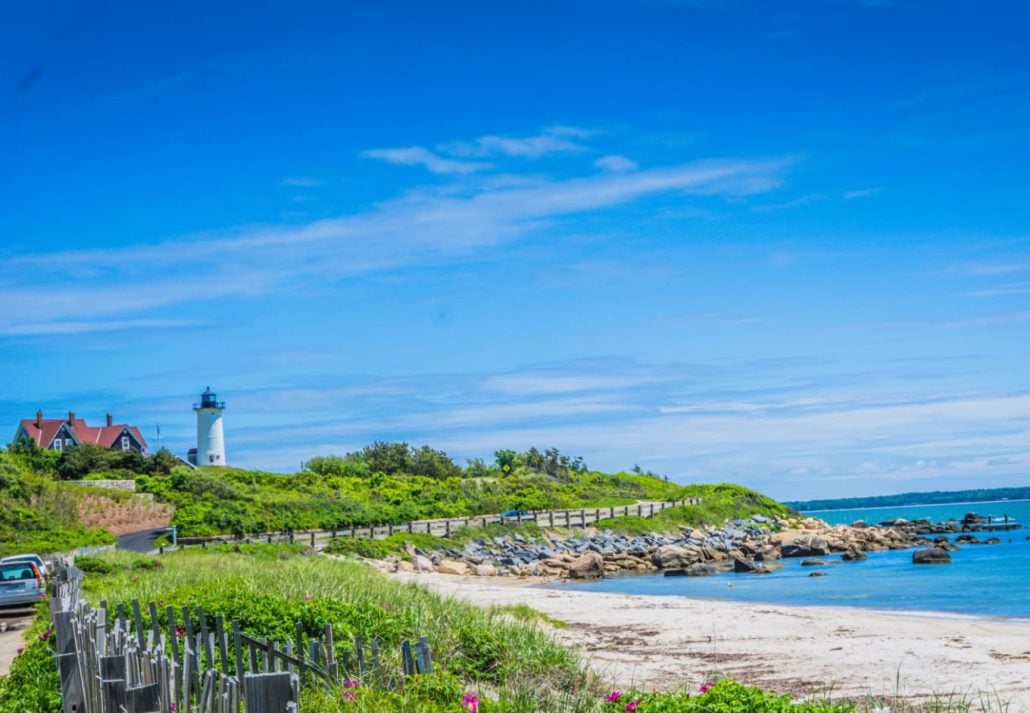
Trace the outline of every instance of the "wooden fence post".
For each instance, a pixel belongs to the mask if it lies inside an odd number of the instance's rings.
[[[296,690],[298,685],[297,675],[287,672],[256,674],[248,673],[243,676],[243,697],[247,704],[247,711],[254,713],[287,713],[291,704],[297,704]]]

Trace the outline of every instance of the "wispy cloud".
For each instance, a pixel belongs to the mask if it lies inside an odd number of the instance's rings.
[[[299,187],[317,187],[322,185],[322,182],[316,179],[304,177],[288,177],[281,180],[280,184],[284,186]]]
[[[0,336],[33,336],[56,335],[72,335],[97,332],[136,330],[163,330],[196,326],[197,322],[190,320],[158,319],[130,319],[128,320],[69,320],[16,325],[0,325]]]
[[[977,297],[990,297],[1014,295],[1026,294],[1030,294],[1030,282],[1024,281],[1004,284],[987,287],[968,292],[967,295]]]
[[[852,200],[865,198],[873,196],[881,192],[881,188],[875,187],[877,188],[871,188],[851,190],[847,191],[842,195],[845,200]]]
[[[8,332],[34,324],[142,314],[157,307],[236,296],[262,294],[313,279],[330,281],[420,262],[439,261],[519,239],[538,232],[553,221],[658,195],[746,195],[776,187],[790,162],[782,160],[760,161],[714,160],[634,172],[558,180],[524,178],[518,181],[486,182],[461,192],[433,189],[417,190],[367,212],[295,226],[257,227],[222,236],[216,235],[113,249],[85,250],[17,256],[0,262],[0,331]],[[38,289],[41,282],[51,285],[47,290]]]
[[[594,165],[603,170],[614,172],[632,171],[638,169],[638,164],[634,161],[624,156],[612,154],[600,157],[594,161]]]
[[[381,160],[398,165],[413,166],[421,166],[434,173],[441,174],[470,174],[491,168],[490,164],[478,162],[456,160],[442,157],[423,147],[414,146],[402,148],[378,149],[366,151],[365,156]]]
[[[462,157],[480,157],[503,156],[521,158],[539,158],[546,155],[558,153],[581,153],[589,148],[578,141],[588,138],[592,132],[575,127],[556,126],[546,129],[540,134],[523,137],[492,135],[483,136],[471,141],[441,144],[436,147],[444,153]]]

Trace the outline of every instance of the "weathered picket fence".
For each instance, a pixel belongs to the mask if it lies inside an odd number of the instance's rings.
[[[350,679],[381,688],[397,689],[407,677],[434,671],[428,639],[401,643],[399,676],[388,669],[378,640],[355,639],[353,650],[343,650],[338,658],[331,624],[318,637],[305,637],[302,625],[295,623],[295,638],[285,642],[270,641],[242,633],[238,619],[227,623],[222,616],[209,617],[201,607],[161,608],[154,601],[142,606],[136,601],[110,609],[105,601],[96,609],[80,598],[82,571],[63,565],[55,574],[51,607],[65,713],[239,713],[242,707],[249,713],[297,713],[301,680],[331,686]]]

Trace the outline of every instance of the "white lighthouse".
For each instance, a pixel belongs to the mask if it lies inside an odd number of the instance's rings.
[[[201,402],[193,405],[197,415],[197,450],[195,464],[199,466],[226,466],[226,460],[222,415],[226,403],[217,401],[216,395],[208,387],[201,396]]]

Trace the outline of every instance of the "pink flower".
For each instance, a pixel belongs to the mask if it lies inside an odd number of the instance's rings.
[[[381,606],[384,610],[389,611],[393,608],[393,605],[388,602],[384,602],[380,604],[382,605]]]
[[[699,693],[703,694],[707,693],[715,684],[711,681],[707,681],[699,687]]]
[[[173,701],[170,705],[170,710],[172,711],[176,711],[177,709],[177,704],[174,702]]]
[[[45,641],[49,639],[51,635],[51,630],[47,630],[43,632],[38,637],[40,641]]]
[[[176,637],[181,638],[185,637],[185,631],[183,627],[179,626],[178,625],[175,629],[175,633]]]
[[[610,703],[616,702],[620,699],[622,695],[621,691],[614,690],[606,696],[606,701]]]
[[[312,599],[312,595],[305,595],[303,599],[305,600],[303,601],[311,601]]]
[[[462,700],[461,705],[462,709],[471,713],[477,713],[479,705],[478,696],[474,693],[466,692]]]
[[[356,680],[345,680],[343,685],[345,689],[360,688],[360,681]]]
[[[345,691],[341,693],[341,700],[346,701],[356,701],[356,693],[353,691]]]
[[[18,647],[16,653],[17,655],[21,655],[24,651],[24,648],[22,647]]]
[[[636,711],[639,704],[639,699],[634,699],[625,705],[624,710],[628,712]]]

